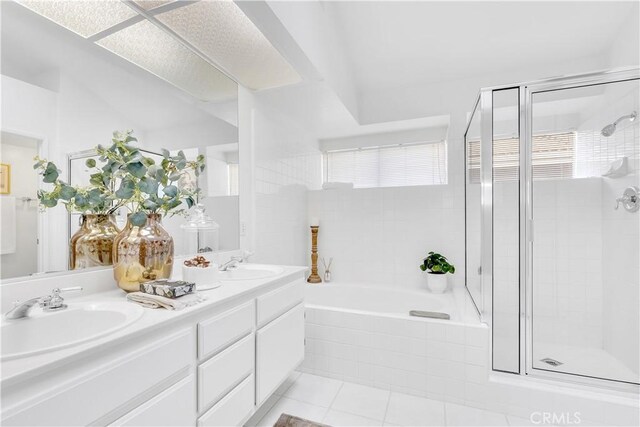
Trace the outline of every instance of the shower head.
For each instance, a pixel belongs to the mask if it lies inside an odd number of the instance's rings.
[[[630,121],[634,121],[637,117],[637,112],[635,111],[634,110],[631,114],[623,116],[618,119],[614,122],[605,126],[601,131],[601,134],[606,137],[609,137],[615,133],[617,126],[618,123],[624,120],[629,119]]]

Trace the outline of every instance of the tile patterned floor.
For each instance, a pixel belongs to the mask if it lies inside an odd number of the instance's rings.
[[[271,427],[283,412],[334,427],[361,426],[516,426],[531,425],[527,420],[508,417],[503,414],[460,405],[447,403],[355,384],[304,373],[295,372],[260,409],[245,426],[260,426]]]

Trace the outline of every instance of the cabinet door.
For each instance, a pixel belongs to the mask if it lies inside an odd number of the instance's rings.
[[[112,426],[191,426],[195,424],[195,417],[196,413],[195,402],[195,380],[194,375],[189,375],[188,377],[180,381],[123,417],[116,421]]]
[[[304,359],[304,304],[299,304],[257,331],[256,336],[256,349],[257,353],[256,366],[256,403],[259,405],[272,394],[275,390]]]

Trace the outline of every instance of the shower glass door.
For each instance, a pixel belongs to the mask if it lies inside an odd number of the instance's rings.
[[[585,83],[575,87],[558,86],[531,88],[530,132],[527,167],[531,184],[530,281],[530,371],[550,371],[579,376],[639,384],[640,348],[640,213],[634,193],[640,186],[640,118],[636,118],[639,107],[640,84],[637,78],[611,82]]]

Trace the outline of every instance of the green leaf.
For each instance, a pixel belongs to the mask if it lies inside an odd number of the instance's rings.
[[[48,208],[55,207],[57,204],[57,199],[53,198],[42,198],[40,201],[40,203],[44,206]]]
[[[88,203],[87,198],[83,195],[78,193],[74,198],[74,201],[77,208],[81,210],[85,209],[88,205]]]
[[[138,160],[137,162],[129,163],[127,166],[127,171],[137,178],[141,178],[146,175],[147,168],[140,162]]]
[[[88,158],[85,163],[87,167],[92,168],[96,167],[96,160],[92,158]]]
[[[129,216],[129,221],[133,226],[137,226],[140,227],[145,225],[146,223],[147,217],[146,213],[142,212],[137,212]]]
[[[182,203],[182,201],[178,198],[177,197],[169,200],[165,205],[165,210],[168,211],[173,209],[181,205]]]
[[[103,205],[105,201],[104,196],[100,189],[95,188],[91,190],[90,190],[88,194],[88,201],[90,205],[95,206],[99,206]]]
[[[142,163],[147,167],[149,167],[155,165],[155,161],[153,158],[147,157],[142,157]]]
[[[169,197],[176,197],[178,193],[178,188],[174,185],[169,185],[171,186],[164,187],[163,191],[165,195],[166,195]]]
[[[134,194],[135,186],[134,182],[129,179],[124,179],[121,183],[119,188],[114,195],[120,199],[129,200]]]
[[[61,188],[60,193],[60,198],[68,201],[73,198],[76,194],[77,193],[76,189],[72,187],[67,185],[63,185]]]
[[[44,172],[43,175],[43,182],[47,183],[51,183],[55,182],[58,178],[59,176],[59,172],[57,168],[54,163],[50,162],[48,162]]]
[[[195,202],[193,198],[191,197],[187,197],[185,200],[187,204],[188,208],[190,208],[194,206]]]
[[[157,194],[158,188],[158,183],[155,179],[146,177],[145,177],[140,181],[139,185],[140,191],[147,194]]]
[[[167,160],[170,158],[170,152],[167,150],[166,149],[162,149],[161,151],[164,159]]]
[[[421,263],[420,268],[422,271],[426,271],[426,265],[422,264]]]
[[[169,175],[168,179],[171,181],[175,181],[179,180],[182,174],[179,172],[175,172],[170,175]]]
[[[143,207],[152,211],[154,211],[158,209],[159,205],[154,200],[150,199],[146,199],[143,203]]]
[[[179,170],[181,170],[185,168],[187,164],[187,163],[186,159],[180,159],[176,164],[176,168]]]
[[[90,179],[89,182],[94,185],[96,186],[100,186],[103,185],[104,180],[103,178],[103,174],[101,173],[95,173],[90,175]]]

